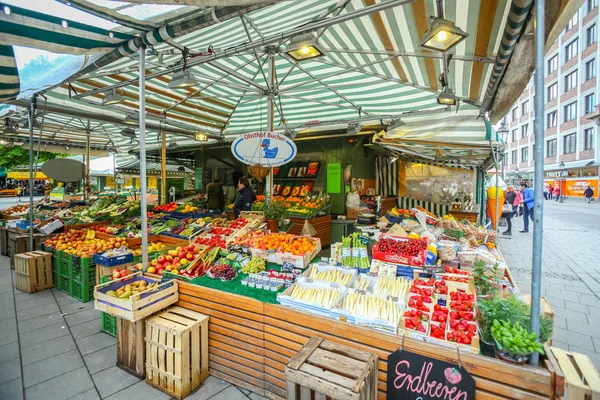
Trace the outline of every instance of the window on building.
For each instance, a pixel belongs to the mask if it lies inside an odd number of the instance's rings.
[[[558,54],[557,54],[551,58],[547,61],[547,75],[548,75],[557,70],[558,66]]]
[[[518,141],[517,140],[517,131],[518,131],[517,129],[513,129],[512,132],[511,138],[512,142]]]
[[[528,107],[529,105],[529,101],[524,101],[521,105],[521,116],[525,116],[527,115],[529,111]]]
[[[521,126],[521,138],[526,138],[528,135],[528,124],[526,124]]]
[[[528,160],[528,154],[529,148],[527,147],[525,147],[521,149],[521,162],[527,162]]]
[[[591,45],[595,43],[597,40],[597,33],[596,24],[592,24],[589,28],[586,29],[586,47]]]
[[[576,39],[571,42],[565,46],[565,62],[566,62],[577,56],[578,50],[578,39]]]
[[[567,92],[577,87],[577,70],[576,70],[565,76],[565,87],[564,92]]]
[[[595,108],[595,93],[588,94],[590,95],[585,96],[585,114],[589,114],[594,112]]]
[[[589,150],[594,149],[594,128],[588,128],[584,130],[584,150]]]
[[[595,58],[590,60],[585,63],[585,68],[586,80],[593,79],[596,75],[596,62]]]
[[[569,104],[564,107],[564,122],[570,121],[575,119],[577,115],[577,102],[574,102]]]
[[[518,162],[518,152],[517,150],[513,150],[511,156],[511,163],[513,164],[517,164]]]
[[[564,140],[564,149],[563,154],[568,154],[577,152],[576,151],[576,134],[574,133],[572,134],[567,135],[563,138]]]
[[[547,114],[547,124],[546,129],[548,129],[556,126],[557,122],[557,113],[558,112],[554,111]]]
[[[513,121],[517,121],[518,119],[517,111],[518,113],[518,111],[516,107],[511,111],[511,120]]]
[[[587,9],[588,13],[592,11],[592,10],[598,6],[598,0],[587,0]]]
[[[555,139],[551,139],[546,142],[546,157],[554,157],[556,156],[556,152],[557,140]]]
[[[549,102],[553,100],[557,97],[558,93],[558,83],[554,83],[547,88],[547,97],[546,102]]]
[[[578,12],[576,12],[569,22],[568,22],[566,30],[568,31],[577,25],[579,21],[578,16]]]

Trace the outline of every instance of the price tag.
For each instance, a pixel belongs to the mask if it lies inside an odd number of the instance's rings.
[[[368,253],[366,248],[359,248],[359,257],[362,258],[366,258],[368,257]]]
[[[297,268],[302,268],[304,267],[304,263],[302,259],[298,259],[300,260],[296,260],[295,264]]]
[[[352,258],[358,258],[359,256],[359,249],[357,248],[352,248],[351,254],[352,256]]]
[[[276,262],[276,251],[274,250],[267,250],[268,261],[274,263]]]
[[[343,248],[342,251],[342,257],[350,257],[352,254],[352,250],[349,248]]]
[[[285,272],[292,273],[294,270],[294,264],[288,262],[284,262],[281,268],[281,272]]]

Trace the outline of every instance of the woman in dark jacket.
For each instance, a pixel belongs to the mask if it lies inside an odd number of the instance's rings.
[[[584,190],[584,195],[586,198],[588,203],[591,203],[591,200],[593,196],[593,189],[589,186],[588,185],[585,191]]]
[[[506,195],[505,196],[505,204],[506,204],[510,205],[511,209],[514,202],[517,196],[516,192],[514,191],[514,187],[510,186],[508,186]],[[511,228],[512,230],[512,221],[511,221],[514,212],[506,212],[508,213],[503,213],[502,216],[506,219],[507,223],[507,230],[502,234],[507,235],[512,235]]]
[[[245,177],[241,177],[238,181],[238,187],[239,191],[235,201],[233,209],[235,218],[238,218],[240,211],[250,211],[252,205],[256,199],[256,195],[255,194],[250,187],[249,180]]]
[[[222,214],[225,204],[223,188],[221,184],[221,179],[218,175],[211,184],[210,182],[207,187],[207,195],[208,197],[207,208],[216,214]]]

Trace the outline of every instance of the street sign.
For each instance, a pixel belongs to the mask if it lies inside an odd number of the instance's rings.
[[[295,157],[297,150],[295,143],[289,137],[272,132],[264,131],[244,134],[235,139],[231,146],[231,152],[238,160],[246,164],[251,165],[259,164],[266,167],[273,167],[282,165],[287,163]]]

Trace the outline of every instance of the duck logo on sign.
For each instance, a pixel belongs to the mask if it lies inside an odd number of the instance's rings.
[[[246,164],[251,165],[259,164],[266,167],[273,167],[282,165],[288,163],[295,157],[297,150],[295,143],[287,137],[279,134],[266,131],[268,132],[256,132],[244,134],[235,139],[231,146],[232,153],[237,159]]]

